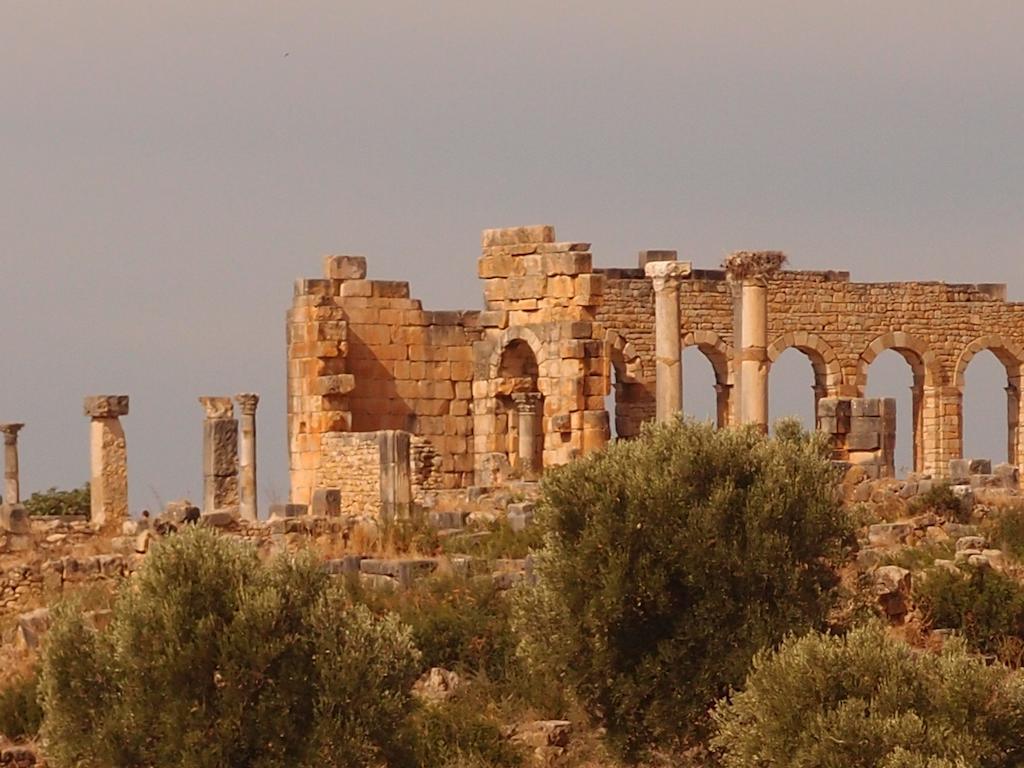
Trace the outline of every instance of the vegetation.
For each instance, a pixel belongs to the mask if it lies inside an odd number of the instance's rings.
[[[71,490],[62,490],[52,487],[45,491],[34,493],[23,503],[29,514],[35,516],[90,515],[90,493],[89,484],[87,483],[79,488]]]
[[[744,678],[753,654],[791,632],[821,626],[834,599],[837,567],[845,558],[852,538],[851,524],[837,501],[835,473],[821,439],[787,423],[779,426],[772,440],[751,429],[715,430],[710,425],[679,422],[648,428],[639,440],[615,443],[605,451],[545,474],[539,517],[547,530],[544,549],[536,556],[537,587],[519,592],[515,625],[523,637],[520,652],[532,668],[564,676],[588,711],[603,723],[613,744],[630,759],[652,744],[675,744],[701,734],[708,706]]]
[[[525,558],[529,552],[540,547],[542,543],[542,535],[539,527],[535,525],[529,526],[519,531],[513,530],[507,520],[501,519],[489,524],[485,530],[478,532],[485,535],[476,536],[471,532],[467,535],[450,537],[444,543],[444,551],[449,554],[464,554],[491,560],[501,558]]]
[[[987,536],[993,544],[1018,561],[1024,560],[1024,506],[1019,504],[1000,511],[987,521],[985,528]]]
[[[20,675],[0,689],[0,735],[13,740],[31,739],[38,733],[42,720],[42,712],[37,699],[38,678],[33,669],[28,674]]]
[[[950,641],[941,654],[921,653],[891,637],[876,623],[837,637],[813,633],[801,638],[789,637],[778,650],[759,653],[742,691],[719,703],[713,714],[717,731],[712,742],[724,768],[761,768],[765,766],[815,766],[821,768],[1012,768],[1024,762],[1024,674],[970,655],[961,641]]]
[[[915,601],[932,627],[939,629],[954,629],[962,633],[968,644],[973,650],[998,656],[1007,662],[1019,665],[1021,652],[1024,647],[1024,586],[1010,576],[990,568],[966,568],[962,572],[936,568],[926,572],[925,577],[918,580],[914,592]]]
[[[968,522],[969,515],[965,513],[964,506],[959,498],[954,493],[951,486],[947,483],[939,483],[934,485],[926,492],[918,495],[910,502],[909,507],[910,512],[915,515],[928,512],[932,512],[953,521],[964,523]]]
[[[407,720],[413,706],[409,691],[420,661],[409,630],[393,616],[376,616],[363,606],[353,606],[310,559],[281,558],[264,567],[246,545],[201,529],[172,537],[156,548],[119,599],[110,626],[103,632],[90,631],[80,610],[70,605],[57,606],[43,657],[41,687],[49,759],[56,765],[183,766],[297,766],[308,765],[369,766],[407,751]]]

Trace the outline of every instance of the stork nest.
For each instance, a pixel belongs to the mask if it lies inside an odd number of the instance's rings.
[[[731,278],[739,280],[750,278],[768,276],[780,270],[787,261],[786,255],[780,251],[738,251],[730,254],[724,259],[722,266]]]

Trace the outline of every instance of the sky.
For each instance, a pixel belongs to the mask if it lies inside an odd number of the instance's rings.
[[[0,421],[26,421],[20,442],[23,492],[79,485],[88,478],[88,424],[80,403],[86,394],[129,393],[127,432],[132,509],[201,496],[201,395],[257,391],[261,505],[287,500],[284,319],[295,277],[317,277],[322,253],[366,254],[371,278],[407,280],[428,309],[477,308],[483,303],[475,271],[481,228],[554,223],[561,239],[591,241],[598,266],[632,266],[640,249],[673,248],[697,267],[716,267],[727,252],[740,248],[783,249],[796,269],[848,269],[858,281],[934,279],[956,282],[1006,282],[1011,300],[1024,300],[1024,72],[1019,51],[1024,5],[1016,0],[963,3],[951,0],[748,2],[469,1],[255,0],[0,0]],[[987,353],[977,357],[967,373],[968,454],[1005,458],[1005,374]],[[809,412],[811,375],[806,359],[792,351],[777,362],[772,379],[772,414]],[[898,395],[906,434],[910,373],[896,353],[885,353],[871,368],[872,393]],[[686,355],[686,410],[702,416],[712,402],[710,367]],[[900,434],[905,465],[910,437]]]

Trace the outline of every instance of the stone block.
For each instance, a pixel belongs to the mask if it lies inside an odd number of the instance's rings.
[[[555,242],[555,230],[553,225],[535,225],[507,228],[483,229],[481,244],[484,248],[504,246],[511,246],[523,244],[550,243]]]
[[[880,435],[877,431],[863,432],[851,431],[846,440],[846,446],[848,450],[855,451],[873,451],[878,450],[881,446],[881,439]]]
[[[507,520],[511,529],[516,532],[521,532],[533,524],[535,510],[535,506],[532,502],[511,503],[507,509]]]
[[[356,280],[365,279],[367,272],[367,265],[366,258],[362,256],[344,255],[324,255],[323,260],[323,273],[325,278],[336,280]]]
[[[346,555],[340,558],[325,561],[322,567],[325,572],[331,575],[338,575],[359,573],[360,569],[360,563],[363,558],[361,555]]]
[[[84,414],[92,418],[115,418],[127,415],[129,411],[129,395],[100,395],[85,397],[83,403]]]
[[[879,398],[853,398],[851,401],[851,416],[855,419],[862,417],[877,417],[881,415],[881,406]]]
[[[336,395],[344,395],[351,392],[356,388],[355,375],[348,373],[338,374],[321,376],[316,379],[315,388],[316,394],[323,396]]]
[[[878,433],[882,431],[882,422],[880,416],[860,416],[852,415],[850,421],[850,434]]]
[[[269,510],[271,518],[283,519],[300,517],[307,514],[308,508],[306,504],[296,504],[289,503],[285,504],[271,504]]]
[[[966,459],[953,459],[949,461],[949,470],[950,480],[952,484],[961,484],[968,483],[970,479],[970,462]]]
[[[999,479],[1002,487],[1010,489],[1019,488],[1019,468],[1015,465],[1007,463],[1002,463],[994,466],[994,473]]]
[[[0,529],[16,535],[26,535],[31,533],[31,525],[27,509],[23,505],[17,504],[0,504]]]
[[[238,421],[230,418],[220,418],[212,420],[208,419],[203,421],[203,476],[226,476],[237,472],[238,458]]]
[[[990,459],[980,458],[974,458],[969,460],[968,464],[969,474],[992,474],[992,464]]]
[[[311,513],[316,516],[333,517],[339,517],[341,514],[341,504],[342,500],[341,491],[336,488],[318,488],[313,491],[311,502]]]
[[[232,506],[202,513],[198,524],[204,527],[222,528],[233,526],[239,519],[240,515],[238,506]]]
[[[678,258],[678,251],[674,250],[643,250],[638,252],[638,268],[644,269],[649,262],[664,261],[676,261]]]

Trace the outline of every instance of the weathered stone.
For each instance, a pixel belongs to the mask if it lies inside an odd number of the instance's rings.
[[[307,505],[303,504],[272,504],[270,507],[270,514],[271,518],[291,518],[300,517],[306,515],[308,511]]]
[[[535,505],[531,502],[522,502],[509,505],[507,511],[507,518],[509,526],[513,531],[520,532],[531,526],[533,522],[535,510]]]
[[[909,600],[911,592],[912,581],[911,572],[898,566],[881,566],[875,570],[873,577],[873,589],[878,598],[879,604],[886,616],[891,620],[901,620],[909,610]]]
[[[30,519],[27,510],[23,505],[17,504],[6,504],[0,504],[0,531],[5,531],[15,534],[31,534],[31,529]]]
[[[463,684],[462,678],[455,672],[439,667],[432,667],[417,680],[413,687],[413,695],[420,700],[427,704],[438,704],[449,700]]]
[[[341,515],[341,507],[342,499],[340,490],[335,488],[319,488],[314,490],[312,497],[311,512],[313,515],[329,517],[337,517]]]
[[[101,419],[116,418],[128,415],[129,411],[129,397],[125,395],[100,395],[85,397],[83,405],[84,414],[94,419]]]
[[[50,623],[50,616],[49,609],[44,607],[20,615],[17,619],[15,639],[16,647],[32,650],[38,648],[42,637],[48,631]]]

